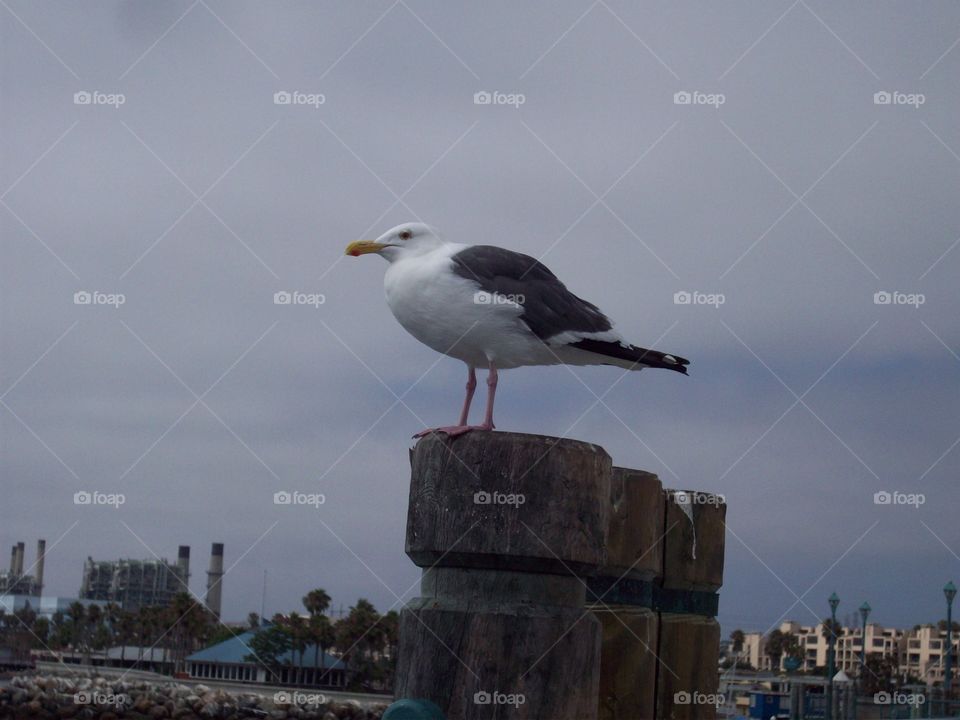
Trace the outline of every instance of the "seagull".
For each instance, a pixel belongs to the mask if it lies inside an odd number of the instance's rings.
[[[469,369],[465,397],[457,425],[426,429],[413,437],[421,437],[433,432],[456,436],[475,430],[494,430],[493,411],[499,370],[538,365],[611,365],[630,370],[661,367],[687,375],[688,359],[631,345],[613,330],[613,323],[594,305],[574,295],[546,266],[531,256],[494,246],[461,244],[447,241],[431,226],[421,223],[405,223],[389,230],[374,241],[360,240],[349,243],[344,254],[355,257],[375,253],[390,262],[383,279],[387,304],[400,325],[422,343],[440,353],[463,361]],[[476,385],[476,368],[487,367],[487,403],[482,425],[468,425],[468,416]]]

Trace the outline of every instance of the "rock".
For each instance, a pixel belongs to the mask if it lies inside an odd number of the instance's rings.
[[[161,720],[169,717],[170,713],[164,705],[155,705],[148,711],[148,716],[156,720]]]
[[[215,702],[207,702],[202,707],[199,714],[203,717],[210,718],[216,718],[220,711],[220,706]]]

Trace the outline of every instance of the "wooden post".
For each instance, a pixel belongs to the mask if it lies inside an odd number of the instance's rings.
[[[614,467],[611,479],[611,511],[606,563],[597,578],[590,582],[592,593],[587,602],[603,626],[598,717],[602,720],[631,720],[654,717],[659,619],[653,605],[652,591],[661,578],[663,558],[663,524],[664,520],[662,486],[656,475],[642,471]],[[647,607],[629,603],[631,591],[635,598],[651,600]]]
[[[468,720],[492,718],[569,720],[596,719],[601,627],[595,617],[584,609],[585,589],[581,577],[593,576],[603,563],[609,525],[611,460],[601,447],[577,441],[524,434],[478,432],[451,439],[434,434],[421,440],[411,453],[412,474],[406,540],[407,555],[424,570],[420,595],[401,612],[396,697],[429,699],[450,718]]]
[[[723,575],[726,504],[722,497],[703,492],[665,490],[664,562],[660,608],[660,635],[656,717],[671,720],[711,720],[716,717],[716,702],[719,690],[718,664],[720,629],[716,620],[717,598],[715,593],[722,584]]]

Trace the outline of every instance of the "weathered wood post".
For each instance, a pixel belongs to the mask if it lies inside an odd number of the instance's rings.
[[[411,452],[412,473],[405,552],[423,571],[421,594],[402,611],[395,697],[431,699],[452,719],[518,718],[564,720],[596,719],[601,633],[600,623],[585,607],[585,587],[581,578],[594,575],[603,563],[610,509],[611,460],[602,448],[588,443],[534,435],[495,432],[469,434],[453,439],[433,434],[421,440]]]
[[[634,720],[638,718],[653,719],[655,711],[659,618],[654,606],[653,592],[662,576],[664,503],[661,483],[656,475],[642,471],[614,467],[611,480],[611,510],[606,563],[596,578],[589,580],[588,603],[601,623],[603,630],[598,717],[602,720]]]
[[[611,488],[611,513],[607,560],[599,575],[589,581],[588,603],[604,625],[598,717],[603,720],[715,718],[718,693],[719,626],[715,620],[723,568],[725,505],[721,497],[699,492],[664,490],[655,474],[614,467]]]
[[[719,678],[718,667],[720,628],[715,618],[719,601],[717,593],[723,578],[726,504],[722,496],[696,491],[665,490],[664,565],[659,605],[660,613],[659,663],[657,682],[657,718],[668,720],[712,719],[716,717]]]

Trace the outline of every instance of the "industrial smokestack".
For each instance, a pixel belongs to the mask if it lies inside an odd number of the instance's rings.
[[[44,573],[45,549],[45,539],[39,539],[37,543],[37,556],[35,572],[35,579],[36,595],[41,598],[42,594]]]
[[[211,553],[210,563],[208,572],[207,589],[205,601],[208,609],[219,619],[221,612],[221,582],[223,574],[223,559],[224,545],[221,543],[213,543]]]
[[[180,545],[178,551],[178,558],[177,565],[181,573],[181,578],[184,584],[188,586],[189,580],[189,569],[190,547],[185,545]]]
[[[24,542],[18,542],[16,546],[16,566],[15,575],[19,577],[23,575],[25,544]]]

